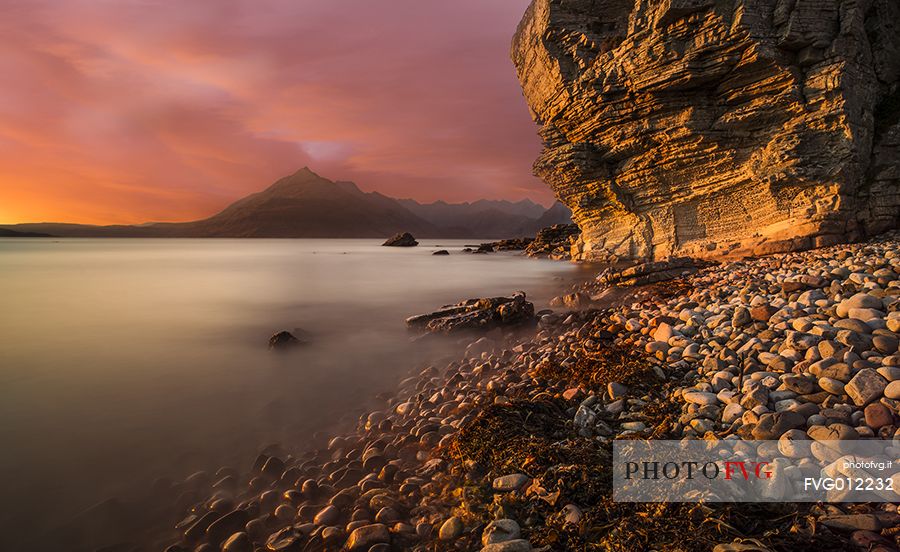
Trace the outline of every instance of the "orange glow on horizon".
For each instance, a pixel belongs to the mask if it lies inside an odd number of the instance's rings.
[[[87,0],[52,1],[15,4],[0,20],[0,73],[15,76],[0,87],[0,224],[47,222],[114,224],[195,220],[209,216],[236,200],[306,166],[330,180],[354,180],[363,190],[422,201],[531,198],[547,205],[553,193],[530,172],[541,146],[508,58],[510,37],[530,0],[462,0],[448,4],[398,0],[389,9],[364,0],[270,0],[264,9],[251,0],[146,3],[138,0],[101,4]]]

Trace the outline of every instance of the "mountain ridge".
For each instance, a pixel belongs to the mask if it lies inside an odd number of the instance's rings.
[[[410,232],[422,238],[504,238],[532,236],[552,218],[554,224],[567,221],[569,213],[557,203],[548,210],[528,199],[513,202],[504,200],[481,200],[456,204],[439,201],[423,204],[411,199],[396,199],[377,192],[364,192],[353,182],[328,180],[306,167],[276,181],[264,189],[239,199],[207,218],[188,222],[98,226],[63,223],[31,223],[0,226],[11,232],[33,232],[51,234],[58,237],[163,237],[212,238],[382,238],[400,232]]]

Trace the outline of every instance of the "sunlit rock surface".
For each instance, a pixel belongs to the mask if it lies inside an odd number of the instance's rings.
[[[534,168],[573,212],[573,218],[582,228],[582,238],[572,247],[577,257],[593,260],[658,259],[678,255],[714,257],[801,249],[855,239],[897,226],[900,203],[900,93],[897,86],[900,69],[900,2],[889,0],[842,2],[838,0],[533,0],[517,30],[511,52],[525,96],[546,146]]]

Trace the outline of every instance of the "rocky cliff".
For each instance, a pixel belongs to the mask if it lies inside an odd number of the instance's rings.
[[[858,238],[897,226],[900,207],[900,1],[891,0],[533,0],[516,32],[511,52],[525,96],[546,146],[534,168],[572,211],[583,232],[573,251],[578,257],[591,260],[656,259],[677,255],[712,257],[801,249]]]

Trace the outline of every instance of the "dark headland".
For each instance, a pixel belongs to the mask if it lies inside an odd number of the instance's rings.
[[[7,229],[3,228],[0,228],[0,237],[28,238],[37,237],[52,237],[52,235],[38,232],[21,232]]]

